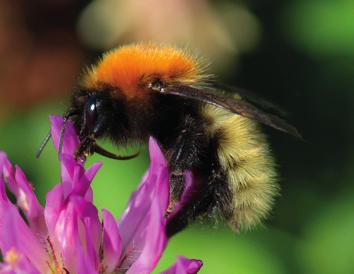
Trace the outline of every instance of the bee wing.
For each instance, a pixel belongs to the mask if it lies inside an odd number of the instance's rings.
[[[207,84],[212,88],[218,90],[224,91],[231,92],[238,95],[243,99],[260,107],[264,109],[267,109],[281,116],[286,116],[287,112],[279,106],[276,104],[266,99],[254,92],[240,88],[232,86],[212,80],[207,80]]]
[[[179,96],[217,106],[228,110],[232,112],[264,124],[302,139],[300,134],[295,127],[289,124],[284,120],[272,114],[269,114],[259,109],[253,105],[241,99],[232,98],[215,93],[206,89],[202,89],[190,86],[176,84],[169,86],[165,87],[161,92],[167,94]]]

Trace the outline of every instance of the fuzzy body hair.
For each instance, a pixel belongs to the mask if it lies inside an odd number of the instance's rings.
[[[256,225],[269,214],[272,206],[274,197],[278,192],[278,186],[276,183],[276,174],[274,161],[264,135],[259,130],[256,123],[251,120],[214,106],[208,105],[204,105],[202,112],[205,119],[210,121],[207,129],[207,133],[212,138],[216,138],[218,142],[217,155],[221,167],[225,172],[228,182],[229,187],[233,195],[232,199],[233,213],[227,221],[229,225],[233,230],[248,229]]]
[[[184,51],[175,47],[161,46],[151,43],[139,43],[132,45],[119,47],[104,54],[103,58],[94,66],[87,70],[81,82],[82,85],[90,88],[99,89],[101,84],[108,85],[119,88],[119,92],[123,94],[126,99],[131,100],[141,100],[148,96],[149,92],[145,88],[148,83],[157,78],[167,84],[177,81],[187,84],[194,84],[207,77],[203,73],[206,66],[202,60],[196,56],[191,55]]]

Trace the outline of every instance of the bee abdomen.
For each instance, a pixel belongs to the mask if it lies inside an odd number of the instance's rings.
[[[278,187],[276,183],[276,174],[274,161],[264,136],[259,130],[255,122],[243,117],[213,106],[204,106],[203,113],[210,122],[207,128],[208,133],[212,138],[216,138],[218,144],[217,149],[217,157],[221,167],[224,171],[228,182],[228,186],[232,194],[231,204],[229,210],[233,213],[227,215],[227,220],[229,225],[233,230],[248,229],[260,223],[270,212],[273,202],[274,196],[278,195]]]

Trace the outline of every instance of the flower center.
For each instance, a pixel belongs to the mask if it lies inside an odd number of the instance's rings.
[[[4,261],[8,263],[11,267],[12,269],[16,269],[16,266],[19,259],[19,255],[14,247],[12,247],[5,255]]]

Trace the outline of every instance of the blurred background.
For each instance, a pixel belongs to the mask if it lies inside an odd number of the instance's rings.
[[[202,259],[204,263],[201,273],[354,273],[354,122],[354,2],[349,0],[278,0],[268,1],[246,0],[241,1],[181,0],[137,0],[71,1],[19,0],[15,1],[0,1],[0,149],[6,151],[12,162],[20,165],[33,183],[42,203],[45,201],[45,193],[59,181],[59,167],[54,150],[49,144],[39,161],[33,156],[49,127],[48,115],[63,113],[72,89],[84,66],[95,61],[103,51],[127,43],[146,40],[171,43],[189,48],[210,61],[210,69],[221,81],[256,92],[282,106],[289,113],[288,120],[296,125],[307,141],[303,142],[265,127],[278,164],[281,177],[281,195],[277,200],[272,215],[262,228],[235,236],[222,225],[193,225],[170,241],[157,270],[164,269],[175,260],[176,255]],[[148,165],[146,150],[137,160],[118,162],[94,156],[89,162],[101,161],[105,164],[93,183],[95,201],[99,208],[109,208],[118,218]]]

